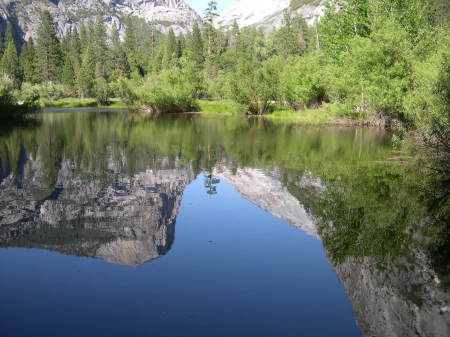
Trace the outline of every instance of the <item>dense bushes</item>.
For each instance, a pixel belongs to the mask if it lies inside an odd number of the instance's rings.
[[[238,64],[236,71],[231,77],[229,87],[230,98],[243,107],[244,111],[254,114],[263,114],[269,112],[272,104],[277,98],[279,91],[279,85],[280,79],[279,75],[280,59],[273,58],[266,61],[261,65],[257,65],[245,60]]]
[[[13,98],[12,93],[14,89],[14,82],[9,76],[5,75],[0,75],[0,106],[2,111],[8,106],[12,104],[14,102]]]
[[[163,70],[157,73],[147,75],[142,81],[131,81],[130,85],[132,92],[132,99],[152,112],[157,113],[172,113],[194,111],[197,109],[197,104],[196,99],[201,87],[201,80],[195,70],[191,63],[184,63],[181,66]],[[130,94],[127,89],[122,87],[122,89],[126,95]]]
[[[282,78],[280,90],[280,96],[290,107],[296,109],[314,106],[322,103],[328,99],[328,95],[326,85],[326,73],[323,62],[323,56],[319,53],[314,53],[309,55],[291,60],[291,64],[287,65],[282,73]]]
[[[108,104],[109,98],[120,97],[128,105],[143,106],[157,113],[190,111],[196,109],[196,98],[233,100],[243,113],[264,114],[283,105],[283,111],[327,107],[326,112],[357,118],[365,118],[375,115],[389,119],[398,119],[413,127],[428,121],[437,108],[435,88],[441,71],[440,65],[444,54],[449,53],[448,32],[448,6],[436,6],[440,0],[369,1],[363,0],[341,0],[330,2],[325,14],[316,27],[309,27],[301,17],[285,11],[282,27],[268,34],[254,27],[239,28],[236,23],[228,30],[217,30],[208,24],[201,28],[194,24],[192,32],[178,36],[171,30],[165,35],[138,18],[127,18],[123,42],[117,26],[113,26],[109,37],[101,15],[88,27],[83,25],[69,32],[59,42],[49,13],[43,14],[35,45],[31,38],[21,49],[20,56],[15,53],[13,35],[5,35],[0,66],[0,71],[13,79],[16,99],[23,101],[38,96],[43,100],[56,100],[73,96],[95,98],[99,105]],[[292,1],[292,8],[319,2],[315,0]],[[44,63],[43,55],[47,55],[52,59]],[[299,116],[301,112],[288,111]]]
[[[38,100],[39,96],[37,92],[30,93],[26,95],[21,92],[22,96],[23,95],[21,99],[15,96],[14,87],[15,89],[15,81],[7,75],[3,74],[0,74],[0,118],[19,118],[25,113],[36,107],[36,101]]]

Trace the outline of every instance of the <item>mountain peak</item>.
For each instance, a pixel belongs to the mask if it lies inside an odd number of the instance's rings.
[[[283,18],[283,11],[287,9],[291,10],[294,15],[301,15],[310,26],[314,25],[324,13],[324,0],[235,0],[228,8],[221,13],[215,22],[217,27],[227,28],[231,27],[235,19],[240,27],[251,26],[260,27],[267,31],[281,26]]]
[[[10,21],[18,32],[26,39],[35,35],[36,29],[39,22],[39,11],[48,10],[54,18],[58,34],[61,36],[73,26],[77,26],[82,22],[99,14],[103,17],[105,22],[110,26],[115,22],[122,31],[124,27],[123,22],[126,16],[135,16],[154,23],[157,28],[164,32],[171,28],[178,34],[187,32],[192,26],[194,22],[201,22],[200,16],[183,0],[67,0],[42,0],[36,1],[0,0],[0,23],[3,27],[6,21]]]

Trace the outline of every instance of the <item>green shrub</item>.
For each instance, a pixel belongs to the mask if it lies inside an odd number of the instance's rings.
[[[287,66],[282,74],[282,78],[280,92],[282,99],[289,104],[291,108],[299,108],[310,107],[315,105],[319,105],[328,100],[328,96],[324,72],[324,66],[321,55],[317,54],[312,54],[298,58],[291,65]]]
[[[24,104],[33,104],[39,100],[40,98],[40,88],[38,85],[34,85],[30,83],[26,82],[27,83],[23,83],[21,89],[15,92],[15,97],[20,101],[24,102]]]
[[[201,87],[198,75],[194,68],[190,63],[183,66],[161,71],[160,73],[148,75],[141,83],[134,81],[134,94],[138,103],[156,113],[172,113],[194,111],[198,109],[196,98]]]
[[[29,111],[35,107],[38,96],[35,94],[31,94],[20,98],[24,101],[19,104],[17,102],[18,98],[13,94],[17,94],[14,91],[15,84],[13,79],[7,75],[2,74],[0,77],[0,118],[19,118],[25,113]]]
[[[119,98],[127,105],[131,105],[135,102],[136,98],[132,89],[131,88],[131,84],[129,80],[122,76],[120,76],[116,81],[112,82],[111,82],[110,86],[111,92],[114,96],[114,97]]]
[[[241,105],[246,112],[260,115],[270,112],[272,105],[279,95],[280,78],[279,73],[283,61],[277,58],[273,58],[265,61],[260,67],[251,62],[246,60],[240,62],[229,83],[229,95],[232,100]]]
[[[47,82],[45,83],[39,84],[35,86],[37,89],[39,93],[40,98],[48,100],[57,100],[65,98],[72,97],[74,93],[68,86],[62,84],[51,82]]]
[[[98,105],[106,105],[109,103],[110,93],[110,89],[105,79],[101,77],[96,79],[95,90],[95,97]]]
[[[13,103],[13,102],[14,80],[7,75],[3,74],[0,74],[0,103],[2,106],[7,105]]]

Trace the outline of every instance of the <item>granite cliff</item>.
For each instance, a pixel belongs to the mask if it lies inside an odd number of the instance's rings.
[[[34,159],[23,153],[19,174],[4,171],[0,183],[0,246],[31,247],[53,250],[68,254],[101,258],[112,263],[131,265],[138,265],[165,254],[169,250],[174,238],[176,217],[185,186],[195,177],[191,168],[162,168],[156,171],[149,169],[130,176],[111,161],[106,176],[100,176],[85,170],[79,170],[76,164],[68,160],[62,160],[57,176],[56,187],[50,190],[45,186],[41,158]]]
[[[306,1],[304,0],[235,0],[227,9],[220,13],[219,17],[215,21],[216,26],[224,28],[230,28],[235,20],[240,27],[253,26],[261,28],[267,32],[280,27],[283,22],[284,10],[290,11],[292,16],[296,16],[300,15],[304,18],[308,25],[312,26],[316,24],[319,19],[324,15],[325,5],[325,1],[321,0]]]
[[[145,21],[154,23],[156,28],[164,32],[171,28],[178,34],[187,32],[192,26],[194,22],[201,22],[201,19],[195,11],[188,6],[184,0],[0,0],[0,27],[4,28],[7,21],[12,23],[18,36],[26,39],[31,36],[35,36],[39,20],[39,13],[43,10],[49,11],[54,19],[59,37],[71,28],[89,19],[93,19],[100,14],[109,29],[114,23],[117,25],[120,31],[124,33],[124,24],[126,16],[132,16],[144,19]]]

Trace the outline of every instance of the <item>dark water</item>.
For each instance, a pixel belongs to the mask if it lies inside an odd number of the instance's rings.
[[[450,312],[447,221],[429,206],[426,177],[412,160],[393,148],[390,135],[381,130],[282,126],[255,119],[235,118],[175,117],[151,119],[120,112],[70,112],[62,113],[49,112],[28,124],[1,129],[0,138],[0,336],[350,336],[448,336]]]

